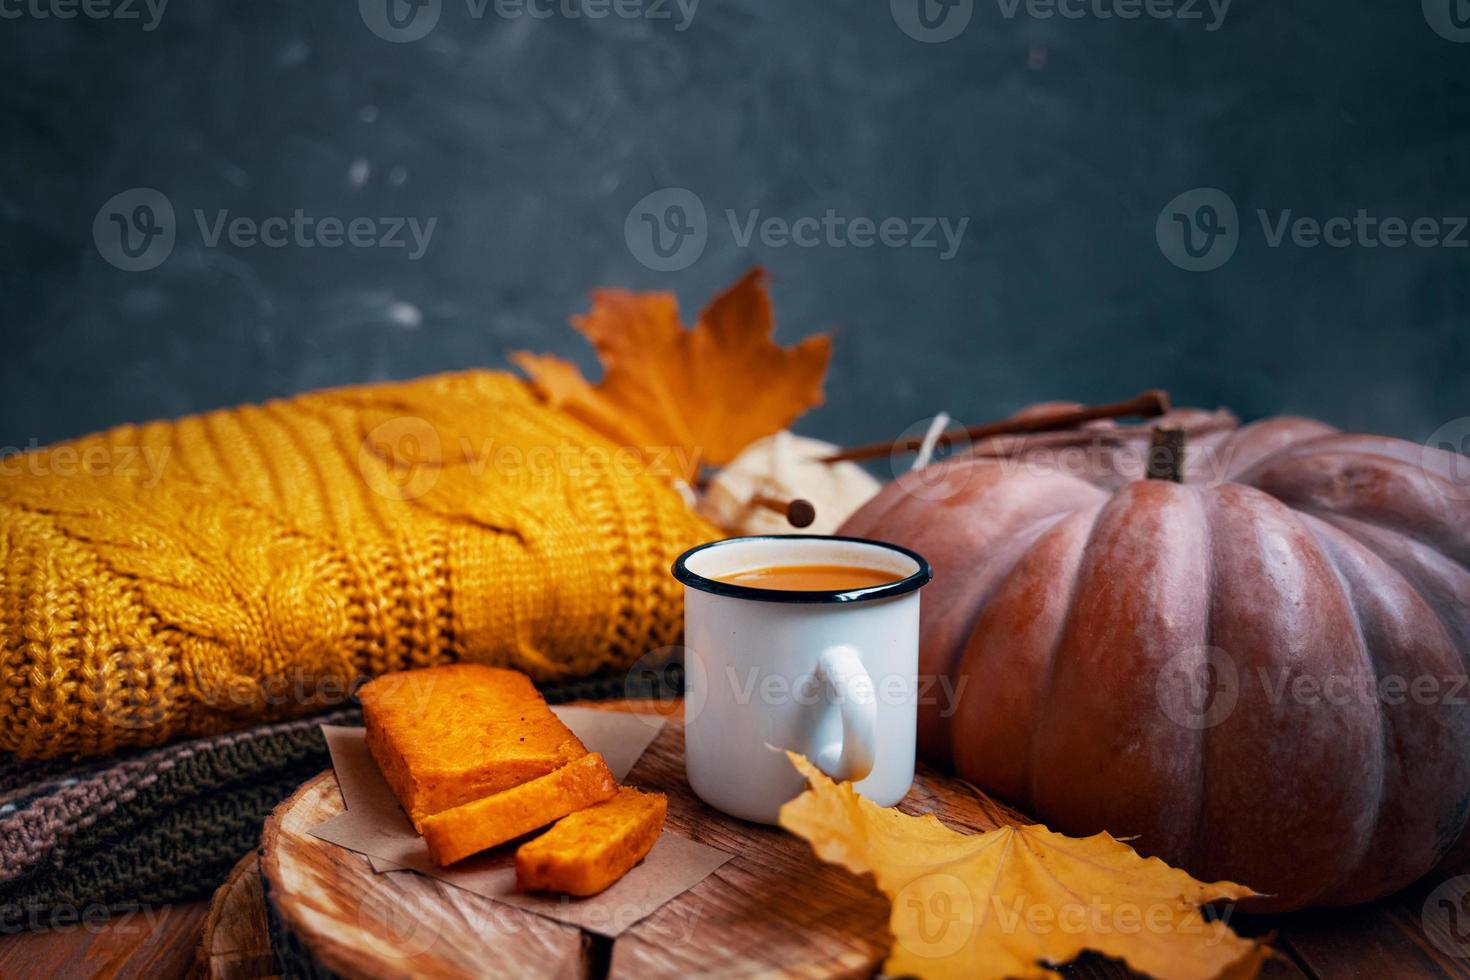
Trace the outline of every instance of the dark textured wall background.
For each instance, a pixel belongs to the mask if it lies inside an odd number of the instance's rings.
[[[1204,20],[1006,15],[1002,0],[975,0],[969,25],[952,41],[924,44],[904,33],[888,3],[703,0],[691,19],[607,18],[473,16],[465,0],[443,0],[437,25],[422,40],[394,44],[375,35],[353,2],[171,0],[153,31],[138,20],[38,17],[34,0],[0,0],[0,330],[0,447],[50,441],[101,427],[338,384],[499,363],[522,346],[592,358],[565,320],[599,283],[675,290],[689,313],[753,263],[770,268],[783,339],[834,326],[840,331],[827,402],[802,428],[843,442],[887,436],[940,409],[974,423],[1043,397],[1103,401],[1166,385],[1182,403],[1228,404],[1247,417],[1289,411],[1419,439],[1470,411],[1470,248],[1269,247],[1254,209],[1313,216],[1440,217],[1470,214],[1470,48],[1431,29],[1435,3],[1237,0],[1216,31]],[[263,218],[300,209],[313,216],[438,219],[426,254],[414,262],[400,249],[205,246],[192,212]],[[970,219],[958,253],[946,262],[937,249],[739,246],[724,211],[794,219],[831,210],[844,216]],[[1218,270],[1192,273],[1170,264],[1156,239],[1155,222],[1170,199],[1197,186],[1223,189],[1239,208],[1238,251]],[[708,247],[687,269],[664,273],[644,266],[625,241],[625,221],[637,201],[663,187],[689,188],[708,210]],[[161,266],[131,273],[105,262],[92,231],[103,202],[132,187],[158,188],[176,210],[177,243]]]

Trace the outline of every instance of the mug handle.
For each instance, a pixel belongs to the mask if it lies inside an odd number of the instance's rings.
[[[842,720],[842,740],[822,747],[814,760],[817,766],[830,777],[839,781],[847,780],[855,782],[869,775],[874,766],[877,719],[877,707],[873,683],[862,662],[859,652],[850,645],[837,645],[826,648],[820,655],[815,673],[817,678],[829,684],[836,693]]]

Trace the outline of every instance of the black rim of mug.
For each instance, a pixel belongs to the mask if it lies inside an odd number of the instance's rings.
[[[672,567],[673,577],[686,586],[710,594],[732,598],[771,602],[817,604],[835,604],[861,602],[896,597],[916,591],[932,579],[932,570],[927,560],[912,550],[890,542],[839,535],[791,534],[738,536],[710,542],[691,548],[678,557]],[[687,561],[706,550],[740,542],[793,540],[835,541],[876,547],[899,553],[917,563],[917,570],[901,579],[879,585],[847,590],[778,590],[735,584],[705,577],[691,570]]]

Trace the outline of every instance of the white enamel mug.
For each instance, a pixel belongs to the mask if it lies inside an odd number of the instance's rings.
[[[899,546],[871,540],[815,535],[779,535],[725,539],[689,550],[674,563],[673,574],[685,587],[685,725],[687,778],[693,791],[708,804],[736,817],[773,825],[783,804],[801,793],[806,783],[779,748],[803,754],[835,780],[852,780],[857,792],[883,807],[897,803],[909,790],[914,774],[920,589],[932,576],[924,558]],[[892,573],[896,581],[852,590],[811,592],[764,589],[719,581],[733,574],[767,567],[820,564],[860,566]]]

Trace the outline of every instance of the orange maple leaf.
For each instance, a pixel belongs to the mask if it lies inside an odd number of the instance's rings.
[[[830,336],[817,334],[787,348],[772,341],[775,324],[763,269],[756,268],[710,302],[690,331],[681,327],[676,298],[669,293],[636,293],[619,289],[596,290],[588,313],[571,321],[593,344],[605,371],[600,383],[592,385],[574,364],[555,356],[516,351],[511,357],[543,397],[616,441],[650,453],[673,450],[684,464],[684,478],[691,478],[701,464],[725,465],[750,443],[783,428],[822,399],[822,384],[830,354]]]

